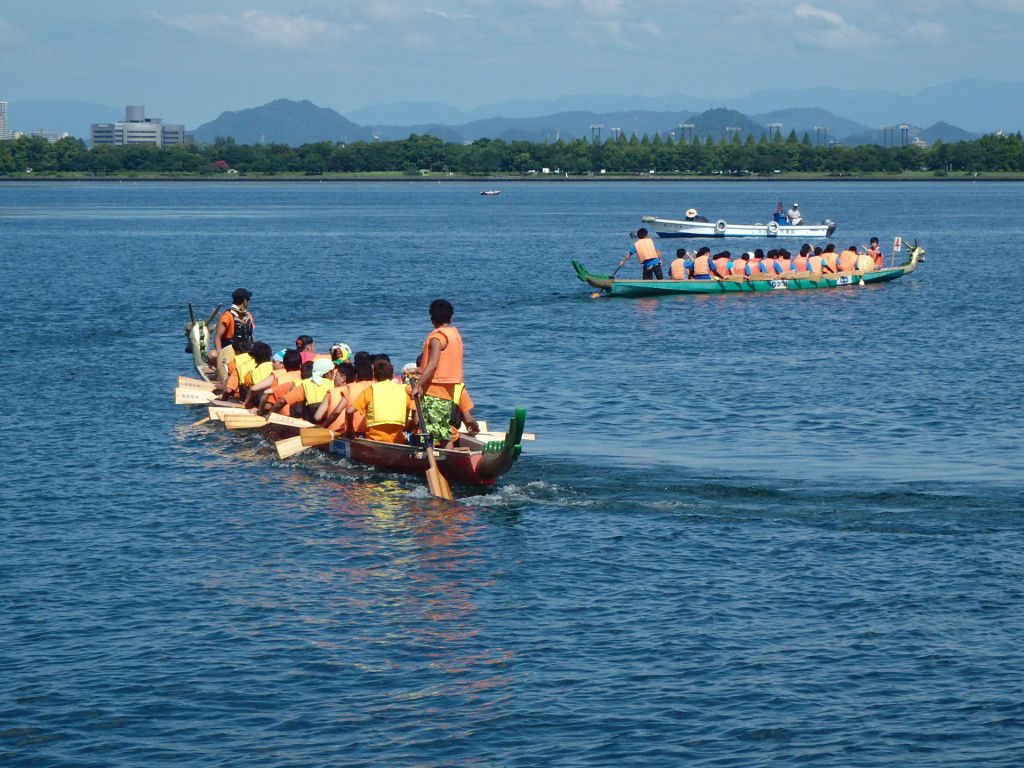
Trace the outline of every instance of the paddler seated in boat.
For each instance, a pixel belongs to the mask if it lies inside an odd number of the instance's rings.
[[[692,270],[692,278],[696,280],[712,280],[711,267],[711,252],[710,248],[705,246],[700,248],[694,258]]]
[[[750,259],[753,255],[752,252],[746,252],[731,262],[731,274],[735,276],[746,276],[750,274],[749,269],[749,263]]]
[[[876,269],[882,269],[884,266],[884,255],[879,246],[879,242],[877,237],[872,237],[869,243],[869,247],[867,254],[872,257]]]
[[[776,262],[778,254],[778,249],[771,249],[767,252],[762,265],[765,273],[774,278],[778,273],[778,267]]]
[[[776,259],[776,268],[778,275],[792,271],[792,264],[791,253],[786,249],[780,249],[777,254]]]
[[[686,279],[692,268],[692,261],[688,261],[688,255],[686,249],[681,248],[676,250],[676,257],[670,265],[670,279],[677,280],[682,280]]]
[[[823,260],[823,274],[834,273],[838,271],[838,254],[836,253],[834,244],[829,243],[822,252],[821,256]]]
[[[250,354],[253,359],[254,367],[242,377],[241,384],[246,392],[246,402],[249,402],[248,395],[254,382],[260,382],[271,377],[273,369],[271,348],[266,342],[258,341],[252,344]]]
[[[853,272],[856,268],[857,262],[859,255],[854,245],[851,245],[838,256],[838,267],[840,272]]]
[[[719,279],[723,279],[731,274],[730,268],[731,256],[730,252],[726,250],[715,255],[712,260],[712,266],[715,276]]]
[[[626,260],[635,255],[642,268],[642,279],[663,279],[662,265],[660,254],[649,236],[646,228],[641,228],[636,232],[637,238],[627,255]]]
[[[413,397],[420,396],[425,424],[432,440],[444,444],[451,439],[451,420],[453,404],[457,402],[456,385],[463,385],[463,343],[458,331],[451,323],[454,311],[448,300],[438,299],[431,303],[429,313],[433,329],[426,337],[421,354],[422,368],[420,377],[411,389]],[[480,430],[474,418],[467,413],[465,419],[467,428],[473,435]]]
[[[297,350],[287,349],[281,355],[281,365],[273,369],[270,375],[252,385],[246,401],[246,407],[257,405],[257,412],[264,412],[267,408],[272,406],[289,390],[301,380],[301,355]]]
[[[807,273],[809,270],[808,263],[808,259],[812,252],[810,244],[804,243],[801,248],[797,256],[794,257],[792,267],[796,273]]]
[[[308,335],[301,335],[296,338],[295,348],[300,354],[303,363],[312,361],[316,355],[315,350],[315,346],[312,337]]]
[[[822,250],[820,247],[816,247],[807,257],[807,264],[809,273],[817,275],[821,275],[823,271],[825,263],[822,254]]]
[[[798,207],[798,203],[794,202],[791,208],[787,211],[786,216],[787,223],[791,225],[803,225],[803,218]]]
[[[251,345],[246,339],[236,339],[231,345],[235,356],[227,364],[227,379],[224,389],[225,395],[244,399],[243,388],[247,389],[247,385],[244,384],[246,375],[255,367],[255,363],[250,353]]]
[[[395,381],[393,366],[389,359],[379,357],[373,364],[374,381],[352,400],[346,410],[349,415],[354,416],[357,411],[365,417],[365,437],[370,440],[392,443],[406,444],[405,431],[411,422],[411,417],[415,405],[406,386]]]
[[[758,248],[754,250],[748,263],[748,267],[747,276],[756,276],[766,273],[766,268],[764,264],[764,253],[762,249]]]
[[[337,342],[330,347],[330,358],[335,366],[337,366],[345,362],[349,362],[352,356],[352,351],[348,345],[341,342]]]
[[[685,218],[686,221],[697,222],[708,222],[708,219],[703,216],[698,214],[698,212],[695,208],[691,208],[686,211]]]
[[[208,352],[208,359],[211,365],[216,366],[216,360],[221,355],[223,348],[228,346],[236,339],[245,339],[251,344],[253,340],[254,320],[248,308],[252,293],[245,288],[239,288],[232,292],[232,306],[220,316],[214,335],[213,347]]]
[[[347,405],[348,383],[355,381],[355,366],[348,362],[344,362],[335,365],[331,375],[332,386],[319,406],[313,416],[313,421],[323,426],[328,426],[337,419],[338,415],[342,413],[342,422],[344,422],[344,405]]]
[[[311,421],[329,391],[333,386],[334,365],[329,360],[318,358],[303,363],[301,369],[301,378],[298,385],[289,390],[274,405],[271,410],[276,411],[284,411],[290,416]]]

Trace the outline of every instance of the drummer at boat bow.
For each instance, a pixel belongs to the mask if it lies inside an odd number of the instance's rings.
[[[214,337],[214,347],[208,353],[211,364],[215,364],[216,358],[220,357],[223,348],[237,339],[247,341],[250,345],[253,341],[254,323],[252,315],[248,310],[249,302],[253,294],[245,288],[238,288],[232,294],[232,307],[221,314]]]
[[[643,270],[641,279],[663,279],[662,262],[659,254],[645,227],[637,231],[637,238],[626,257],[627,261],[631,256],[635,255]]]
[[[431,304],[429,310],[431,322],[434,328],[425,339],[422,352],[423,369],[419,379],[412,387],[413,398],[420,394],[424,419],[429,433],[435,441],[443,443],[450,441],[453,436],[451,419],[464,391],[463,380],[463,345],[461,335],[451,323],[454,312],[451,303],[444,299],[436,299]],[[463,417],[468,431],[473,434],[480,431],[476,421],[468,412],[463,411]]]

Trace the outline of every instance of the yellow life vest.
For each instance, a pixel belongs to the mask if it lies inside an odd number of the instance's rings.
[[[333,384],[330,380],[322,378],[314,379],[301,379],[300,384],[303,390],[306,405],[315,405],[321,403],[329,390],[332,388]]]
[[[272,363],[268,361],[257,365],[253,369],[245,378],[244,383],[250,387],[260,382],[272,373],[273,369]]]
[[[392,380],[377,381],[372,384],[373,399],[366,412],[366,424],[367,428],[385,424],[405,426],[406,422],[407,393],[404,385],[398,383]]]
[[[249,353],[243,353],[235,357],[235,364],[239,382],[244,384],[246,381],[246,377],[257,365]]]

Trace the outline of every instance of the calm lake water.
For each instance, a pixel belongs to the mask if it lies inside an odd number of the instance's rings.
[[[0,263],[7,348],[0,507],[0,764],[11,766],[236,766],[1021,765],[1024,761],[1024,401],[1020,333],[1024,185],[993,183],[502,183],[496,198],[467,183],[0,183]],[[260,438],[190,425],[203,413],[171,405],[175,376],[190,373],[182,330],[189,300],[205,315],[240,285],[252,288],[258,336],[281,348],[301,333],[412,361],[429,326],[426,306],[439,295],[451,299],[465,340],[467,380],[479,417],[498,427],[518,404],[538,439],[493,490],[456,489],[455,505],[431,500],[420,478],[394,476],[312,455],[280,463]],[[574,257],[598,272],[615,269],[643,215],[676,215],[692,205],[711,219],[764,221],[778,200],[799,203],[809,220],[835,219],[837,245],[919,238],[929,254],[915,274],[885,285],[835,290],[640,300],[592,298],[569,266]]]

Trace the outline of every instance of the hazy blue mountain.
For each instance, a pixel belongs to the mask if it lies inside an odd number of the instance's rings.
[[[399,102],[401,103],[379,104],[346,112],[345,116],[352,121],[362,125],[379,127],[406,125],[410,126],[427,124],[452,125],[468,122],[478,116],[471,112],[436,102]]]
[[[781,132],[784,138],[794,129],[801,140],[805,132],[813,142],[817,142],[817,128],[827,128],[827,137],[847,143],[844,137],[868,132],[871,128],[858,122],[843,118],[825,110],[813,108],[789,108],[752,115],[752,119],[766,126],[773,123],[782,123]]]
[[[920,138],[932,145],[936,140],[940,140],[946,143],[954,143],[960,141],[972,140],[980,137],[980,134],[966,131],[956,126],[943,122],[938,122],[920,132]]]
[[[1000,82],[969,79],[944,84],[924,89],[914,97],[915,111],[912,116],[923,124],[952,120],[972,131],[987,133],[998,131],[1014,132],[1024,129],[1024,82]]]
[[[123,120],[125,115],[124,106],[119,107],[82,101],[66,100],[54,100],[52,101],[17,101],[8,103],[8,126],[11,131],[18,130],[28,133],[42,129],[58,133],[67,132],[71,135],[88,141],[90,137],[90,128],[92,123],[112,122],[118,120]]]
[[[196,128],[194,133],[196,142],[213,143],[218,136],[231,137],[241,144],[278,143],[295,146],[322,141],[352,141],[372,138],[372,132],[354,123],[331,109],[320,107],[307,100],[297,101],[278,99],[262,106],[243,110],[223,112],[219,117]]]

